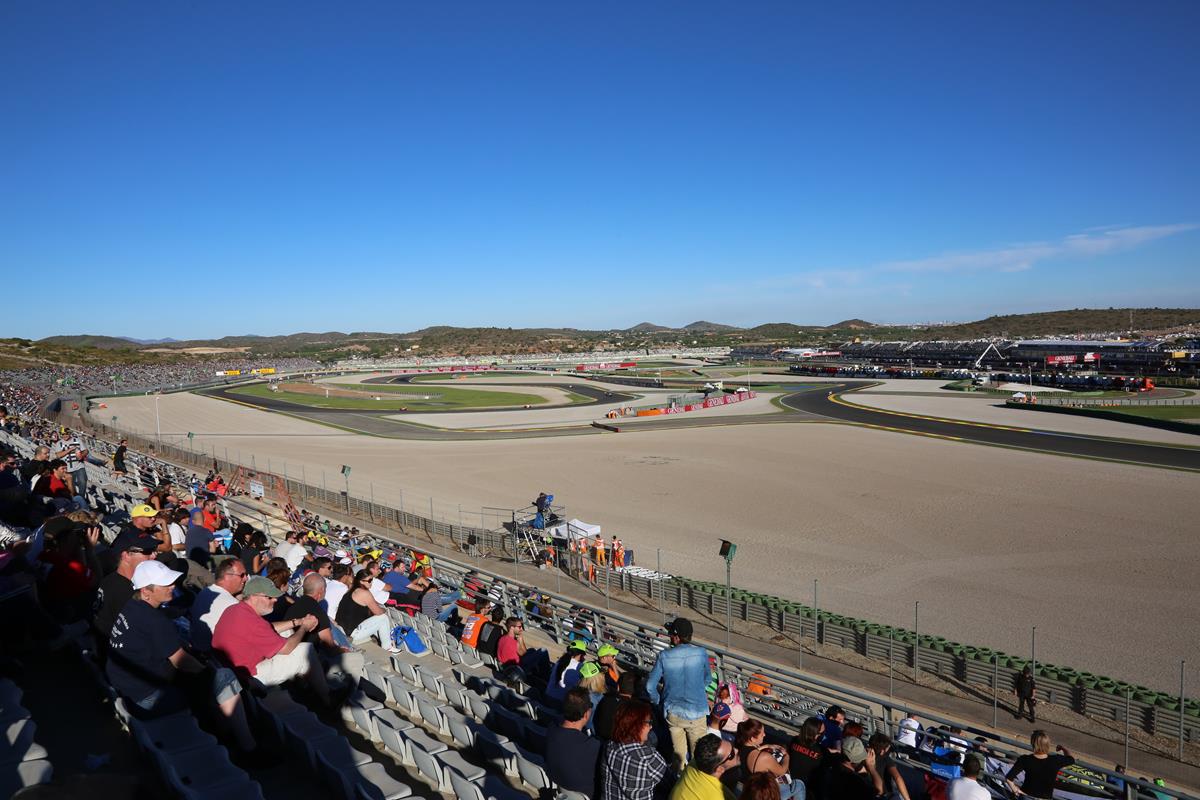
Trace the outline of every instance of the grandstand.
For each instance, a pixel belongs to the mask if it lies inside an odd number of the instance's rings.
[[[502,671],[493,657],[462,643],[450,626],[420,614],[410,618],[391,608],[392,623],[414,625],[431,653],[402,652],[390,658],[372,644],[364,647],[365,660],[356,689],[332,716],[310,706],[304,696],[277,689],[244,692],[253,720],[278,749],[289,772],[310,776],[317,795],[351,798],[400,798],[416,794],[478,798],[573,797],[552,784],[545,759],[547,729],[559,720],[533,676],[515,680]],[[926,724],[924,747],[898,750],[897,762],[913,797],[926,797],[956,774],[963,758],[954,751],[962,737],[987,736],[990,757],[1002,767],[1029,749],[1027,743],[998,733],[993,726],[909,706],[895,697],[814,676],[782,662],[705,642],[718,680],[740,688],[748,714],[766,723],[775,741],[786,741],[806,719],[835,704],[864,726],[864,737],[876,731],[894,737],[906,712],[915,711]],[[436,554],[430,566],[441,584],[475,598],[485,597],[518,616],[553,655],[574,640],[614,645],[624,668],[646,674],[663,648],[661,621],[585,604],[571,594],[549,591],[530,581],[531,569],[513,562],[513,572]],[[239,766],[205,720],[188,712],[152,722],[136,718],[89,658],[95,644],[79,639],[83,663],[135,746],[144,751],[163,784],[179,797],[274,796],[269,773],[253,765]],[[119,482],[101,464],[88,464],[91,504],[104,509],[105,540],[110,543],[120,523],[146,491],[165,482],[187,487],[194,480],[191,471],[149,456],[130,453],[132,484]],[[1192,798],[1186,792],[1111,773],[1105,764],[1081,763],[1060,775],[1061,796]],[[9,749],[12,787],[50,780],[53,769],[34,740],[35,726],[26,721]],[[227,496],[221,501],[231,521],[250,521],[277,537],[289,527],[278,511],[248,498]],[[364,532],[342,542],[356,552],[381,551],[410,559],[414,543]],[[19,689],[0,684],[6,718],[21,718]],[[29,458],[33,440],[4,433],[4,442]],[[984,781],[994,796],[1003,796],[1003,782],[994,770]],[[4,596],[5,604],[29,599],[27,591]],[[88,446],[103,454],[108,443],[91,439]],[[34,438],[50,433],[49,427],[32,424]],[[820,627],[837,628],[831,618]]]

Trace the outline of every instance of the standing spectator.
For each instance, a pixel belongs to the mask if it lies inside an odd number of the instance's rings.
[[[587,691],[579,686],[567,692],[563,702],[563,718],[560,725],[548,728],[546,734],[545,760],[547,773],[557,786],[566,790],[584,793],[593,798],[597,798],[597,773],[601,744],[598,740],[588,736],[584,729],[591,718],[592,704]]]
[[[1041,730],[1035,730],[1031,736],[1031,745],[1033,753],[1020,756],[1006,774],[1005,779],[1011,791],[1018,796],[1023,795],[1040,800],[1050,800],[1053,796],[1054,786],[1059,770],[1074,764],[1075,760],[1070,752],[1061,745],[1055,748],[1056,752],[1051,754],[1051,740],[1048,734]],[[1013,781],[1017,776],[1023,774],[1024,778],[1019,786]]]
[[[54,517],[43,525],[43,534],[48,540],[53,539],[52,546],[47,546],[38,558],[50,567],[45,579],[45,600],[53,616],[65,623],[86,618],[92,599],[92,593],[99,585],[102,575],[101,568],[94,551],[100,536],[100,527],[92,522],[78,522],[67,517]]]
[[[55,456],[66,463],[70,489],[73,496],[77,498],[81,506],[85,508],[88,506],[86,497],[87,483],[86,462],[89,451],[85,448],[77,437],[68,431],[65,436],[60,442]]]
[[[1036,682],[1031,667],[1027,663],[1017,679],[1015,693],[1018,699],[1018,709],[1015,716],[1018,720],[1022,717],[1027,706],[1030,722],[1036,722],[1035,708],[1036,704]]]
[[[693,759],[669,794],[669,800],[725,800],[725,791],[722,779],[728,771],[739,765],[739,754],[732,744],[713,734],[706,734],[695,743]]]
[[[545,699],[555,706],[561,703],[567,691],[578,684],[580,677],[578,670],[586,657],[587,649],[587,642],[581,639],[577,639],[570,642],[567,647],[554,666],[545,694]]]
[[[991,795],[987,788],[980,784],[979,779],[981,772],[981,764],[980,760],[968,757],[963,766],[962,776],[951,781],[948,786],[947,795],[947,800],[991,800]]]
[[[120,439],[117,447],[112,458],[112,464],[111,468],[115,477],[120,478],[124,477],[127,473],[127,468],[125,460],[128,448],[126,439]]]
[[[620,652],[616,647],[610,644],[601,644],[597,650],[597,661],[606,678],[609,690],[615,690],[622,671],[617,662]]]
[[[665,758],[645,743],[653,725],[651,706],[643,701],[632,700],[621,706],[616,715],[612,738],[605,751],[602,775],[602,797],[606,800],[653,800],[656,788],[669,772]]]
[[[693,633],[692,623],[684,618],[676,618],[667,627],[672,646],[658,655],[645,687],[651,703],[658,704],[661,698],[662,711],[666,721],[673,745],[675,771],[681,772],[694,747],[696,741],[707,733],[706,718],[709,710],[707,694],[707,687],[712,678],[706,649],[690,643]]]
[[[213,649],[224,657],[235,669],[243,670],[266,686],[280,685],[295,678],[303,677],[324,705],[330,705],[330,697],[323,671],[311,646],[303,641],[306,635],[317,627],[317,619],[313,616],[270,623],[263,618],[274,609],[274,600],[282,594],[269,580],[257,576],[248,580],[242,594],[243,599],[223,613],[213,633]]]

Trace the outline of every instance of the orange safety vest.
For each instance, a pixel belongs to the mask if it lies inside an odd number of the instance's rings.
[[[481,631],[484,624],[489,619],[488,615],[478,614],[472,614],[465,619],[461,642],[474,648],[477,647]]]

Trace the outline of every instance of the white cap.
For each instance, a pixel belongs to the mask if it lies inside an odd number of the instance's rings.
[[[346,558],[349,554],[343,549],[338,549],[334,554],[336,558],[341,559]]]
[[[132,576],[132,586],[135,591],[150,586],[170,586],[178,579],[183,576],[182,572],[171,570],[161,562],[154,560],[147,560],[137,565]]]

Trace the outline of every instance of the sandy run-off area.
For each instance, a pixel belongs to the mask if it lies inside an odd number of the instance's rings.
[[[405,441],[362,436],[201,396],[177,393],[159,398],[163,436],[178,442],[191,430],[196,447],[281,472],[340,487],[339,464],[353,465],[351,492],[410,508],[424,512],[434,496],[436,515],[473,524],[484,506],[519,508],[542,490],[554,493],[571,514],[621,536],[650,567],[661,547],[664,571],[706,579],[723,579],[723,564],[716,552],[721,537],[740,544],[733,579],[746,588],[807,600],[818,577],[821,607],[885,623],[912,626],[913,601],[921,600],[921,631],[1021,654],[1029,650],[1030,625],[1038,625],[1038,658],[1171,689],[1181,659],[1200,661],[1200,592],[1194,504],[1199,482],[1195,474],[1059,457],[832,424],[762,424],[500,441]],[[104,419],[116,414],[122,427],[154,433],[153,397],[110,398]]]

